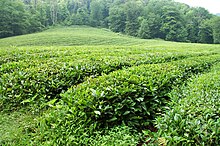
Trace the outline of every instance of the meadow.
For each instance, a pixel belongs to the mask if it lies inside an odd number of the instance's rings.
[[[118,33],[114,33],[107,29],[102,29],[83,26],[74,26],[70,27],[54,27],[42,32],[19,36],[0,39],[0,136],[0,145],[124,145],[220,145],[220,94],[220,45],[215,45],[172,42],[160,40],[147,40],[128,36]]]

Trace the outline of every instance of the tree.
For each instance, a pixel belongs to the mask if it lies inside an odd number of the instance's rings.
[[[109,28],[109,22],[110,8],[112,5],[114,1],[115,0],[103,0],[101,1],[103,5],[102,16],[103,14],[103,20],[101,26],[104,27]]]
[[[166,34],[164,34],[163,28],[162,30],[163,21],[162,17],[164,17],[164,7],[173,7],[175,6],[173,2],[169,0],[150,0],[147,5],[144,9],[144,19],[145,17],[148,21],[150,28],[151,38],[160,38],[164,39],[166,38]]]
[[[213,36],[214,42],[215,44],[219,44],[220,42],[220,17],[218,16],[215,17],[211,20],[212,24],[211,22],[213,32]]]
[[[33,15],[29,15],[27,23],[29,24],[27,24],[28,28],[27,26],[27,32],[30,33],[40,31],[45,27],[41,24],[41,18],[39,12],[35,12]]]
[[[210,13],[205,9],[200,7],[196,8],[190,8],[188,12],[187,14],[186,12],[186,19],[187,23],[186,27],[188,34],[189,35],[187,37],[189,41],[195,43],[199,42],[199,33],[200,29],[199,31],[200,25],[201,25],[203,21],[210,19],[212,17]]]
[[[58,15],[58,4],[57,0],[50,0],[50,17],[52,24],[52,25],[56,24]]]
[[[162,25],[161,30],[165,35],[165,40],[174,41],[186,41],[186,39],[187,33],[185,28],[183,24],[184,24],[180,14],[175,8],[176,7],[168,7],[168,6],[163,8],[164,12],[164,15],[162,17]]]
[[[181,41],[207,43],[213,43],[211,42],[219,43],[218,18],[212,19],[214,16],[209,13],[206,9],[198,7],[199,8],[192,8],[188,5],[176,2],[172,0],[0,0],[0,37],[4,37],[34,32],[42,30],[45,27],[58,24],[67,25],[88,25],[96,27],[103,27],[110,28],[112,31],[125,33],[132,36],[138,36],[142,38],[160,38],[171,41]]]
[[[126,18],[126,16],[123,6],[119,5],[121,6],[114,6],[110,8],[109,13],[109,27],[112,31],[117,32],[125,32]]]
[[[213,43],[213,32],[210,20],[205,20],[207,21],[203,21],[200,25],[198,36],[199,40],[198,42],[203,43],[209,43],[209,44]]]
[[[102,2],[98,0],[93,0],[95,1],[92,1],[90,6],[91,10],[90,18],[91,20],[91,25],[94,26],[101,26],[103,19],[104,18],[103,15],[104,6]]]
[[[80,8],[77,10],[77,14],[73,14],[72,17],[72,24],[77,25],[89,25],[89,15],[86,9]]]
[[[25,10],[24,4],[19,1],[9,0],[1,0],[0,3],[0,38],[7,37],[15,35],[19,35],[24,34],[27,32],[28,19],[27,21],[28,15]]]
[[[66,3],[62,2],[64,3],[58,3],[58,7],[57,18],[58,23],[64,23],[68,18],[69,16],[70,18],[70,12],[68,10]]]
[[[153,37],[150,35],[151,33],[149,24],[147,19],[143,19],[143,21],[142,21],[139,29],[138,34],[139,37],[145,39],[149,39]]]
[[[161,18],[157,15],[156,15],[153,13],[149,13],[146,17],[146,19],[143,19],[143,20],[140,27],[138,32],[138,36],[142,38],[160,38],[162,34],[161,30],[160,32],[161,24]]]
[[[138,31],[140,26],[140,24],[138,20],[138,19],[141,15],[142,9],[143,11],[141,4],[140,6],[137,2],[133,1],[128,1],[130,2],[127,2],[125,6],[126,18],[126,25],[125,30],[126,34],[133,36],[137,36],[138,35]]]

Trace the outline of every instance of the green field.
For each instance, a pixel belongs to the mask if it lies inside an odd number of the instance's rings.
[[[220,45],[195,44],[171,42],[160,40],[147,40],[131,37],[118,33],[114,33],[107,29],[101,29],[84,26],[73,26],[71,27],[55,27],[39,33],[0,39],[0,145],[139,145],[219,145],[220,139],[220,110],[220,79]]]

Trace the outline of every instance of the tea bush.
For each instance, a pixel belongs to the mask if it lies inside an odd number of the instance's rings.
[[[43,116],[40,126],[42,131],[40,131],[41,135],[37,136],[36,140],[43,142],[47,142],[47,141],[61,145],[66,143],[82,144],[81,142],[82,136],[86,135],[91,136],[95,130],[118,125],[124,123],[127,125],[138,128],[143,128],[151,123],[158,113],[161,113],[162,106],[165,105],[169,98],[167,96],[173,87],[180,85],[192,75],[207,70],[216,62],[220,61],[219,55],[214,55],[190,58],[174,62],[161,64],[142,65],[118,71],[113,72],[108,75],[104,75],[95,79],[91,79],[68,90],[66,93],[62,94],[62,101],[58,104],[50,111]]]
[[[87,27],[78,27],[74,26],[74,28],[69,27],[65,28],[56,28],[40,33],[0,39],[0,112],[0,145],[111,145],[141,145],[142,143],[168,145],[217,145],[219,140],[218,131],[214,131],[213,127],[217,125],[215,117],[212,113],[219,113],[219,101],[213,99],[211,95],[206,100],[197,102],[209,108],[205,110],[197,108],[204,113],[193,113],[194,108],[187,107],[194,119],[189,119],[197,124],[193,128],[198,129],[198,119],[201,125],[204,120],[204,115],[209,111],[213,112],[208,114],[209,123],[202,127],[202,131],[197,130],[185,132],[191,138],[183,136],[184,127],[176,128],[177,122],[169,123],[171,128],[175,127],[178,134],[169,129],[171,134],[167,133],[166,129],[162,132],[163,128],[159,129],[159,133],[149,131],[151,127],[156,131],[152,124],[154,118],[166,112],[167,103],[178,103],[177,100],[187,98],[188,95],[193,98],[194,94],[190,93],[196,85],[179,88],[182,84],[186,84],[191,81],[191,76],[200,73],[208,72],[210,67],[219,61],[219,45],[180,43],[157,40],[146,40],[134,38],[114,33],[104,30]],[[208,84],[209,79],[200,84],[207,84],[207,88],[210,88],[210,93],[217,96],[215,92],[211,93],[213,86]],[[183,125],[188,129],[193,127],[185,121],[189,125]],[[139,134],[143,128],[145,133]],[[192,83],[197,84],[196,78]],[[194,100],[201,100],[197,96]],[[196,88],[195,93],[201,89]],[[177,114],[180,111],[174,110]],[[178,120],[178,115],[174,118]],[[201,103],[204,101],[208,104]],[[169,91],[173,91],[171,95]],[[166,116],[165,120],[169,120]],[[161,125],[165,124],[161,121]],[[201,140],[200,144],[197,140]]]
[[[67,90],[67,88],[80,83],[84,81],[88,77],[92,76],[94,77],[99,76],[103,74],[107,74],[113,71],[143,64],[159,63],[172,61],[185,58],[187,57],[203,55],[199,53],[192,54],[184,53],[164,53],[134,54],[122,57],[116,53],[115,56],[98,56],[101,54],[93,54],[88,57],[88,55],[81,55],[81,60],[74,60],[80,57],[78,56],[71,56],[73,61],[67,56],[60,55],[57,59],[46,61],[47,57],[45,57],[47,53],[40,59],[34,60],[35,59],[25,61],[5,63],[1,67],[0,94],[3,96],[0,100],[0,109],[9,110],[15,110],[19,109],[25,105],[45,106],[47,102],[53,99],[58,99],[60,98],[59,94]]]
[[[172,101],[174,102],[169,103],[169,108],[163,116],[157,118],[156,123],[157,127],[159,130],[159,136],[164,137],[168,141],[168,145],[213,145],[220,145],[220,83],[220,69],[219,64],[209,73],[204,74],[196,78],[195,78],[185,86],[178,90],[174,90],[171,95],[172,95]]]
[[[121,125],[123,126],[118,126],[108,129],[104,130],[104,132],[97,131],[95,135],[90,137],[87,139],[85,139],[86,143],[87,143],[92,146],[111,146],[115,145],[120,146],[137,146],[139,143],[140,135],[136,132],[131,132],[132,130],[130,127]]]

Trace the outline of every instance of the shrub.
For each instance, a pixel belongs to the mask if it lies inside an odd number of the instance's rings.
[[[69,143],[80,144],[80,138],[82,134],[92,135],[93,132],[102,128],[111,127],[124,123],[127,125],[138,128],[143,128],[151,123],[158,113],[161,113],[162,106],[166,104],[168,94],[174,86],[180,85],[192,75],[206,70],[214,63],[219,60],[219,55],[212,55],[212,56],[187,59],[175,62],[162,64],[142,65],[118,71],[113,72],[108,75],[104,75],[95,79],[91,79],[68,90],[66,93],[62,94],[62,99],[60,103],[56,105],[53,109],[43,116],[41,123],[41,135],[37,137],[41,141],[46,142],[51,140],[55,143],[62,144]]]
[[[220,145],[220,97],[220,70],[219,65],[211,72],[204,74],[194,79],[185,86],[178,90],[175,90],[171,93],[173,102],[170,102],[169,107],[170,107],[163,116],[157,118],[156,123],[157,127],[159,130],[159,136],[164,137],[168,140],[168,144],[171,145]]]
[[[28,62],[27,61],[13,62],[1,65],[0,94],[3,96],[0,100],[0,110],[16,110],[21,108],[22,106],[29,105],[39,107],[35,109],[39,109],[45,106],[51,100],[55,99],[59,100],[60,96],[59,95],[60,93],[65,91],[73,85],[76,85],[82,82],[89,76],[96,77],[102,75],[103,73],[107,74],[113,71],[138,65],[145,64],[165,62],[179,59],[187,57],[192,55],[184,54],[162,54],[138,55],[131,55],[123,57],[113,56],[108,57],[103,57],[97,56],[95,60],[92,55],[91,58],[86,58],[85,56],[81,55],[83,59],[79,61],[71,62],[69,56],[64,56],[62,59],[62,55],[57,59],[47,60],[47,56],[50,54],[45,53],[43,58],[38,60],[32,60]],[[59,56],[59,54],[55,55],[54,56]]]

